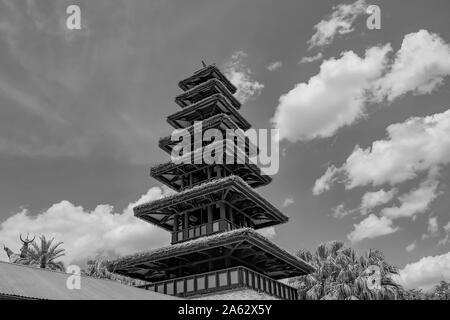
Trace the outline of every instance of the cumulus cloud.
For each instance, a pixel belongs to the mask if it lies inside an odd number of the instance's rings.
[[[61,260],[68,264],[74,262],[78,262],[101,253],[113,256],[130,254],[134,252],[161,246],[169,243],[169,233],[155,226],[134,217],[132,210],[134,206],[160,198],[169,192],[157,187],[150,189],[134,203],[130,203],[122,212],[115,212],[112,205],[99,205],[92,211],[87,210],[68,201],[62,201],[53,205],[41,213],[33,216],[25,209],[11,216],[0,224],[0,242],[10,247],[13,251],[18,252],[20,244],[19,234],[27,233],[54,237],[58,241],[63,241],[66,254]],[[0,258],[7,259],[5,254]]]
[[[301,59],[299,63],[300,64],[313,62],[318,60],[322,59],[323,55],[321,52],[320,52],[313,56],[306,56]]]
[[[291,205],[295,203],[293,202],[295,202],[293,198],[289,197],[285,199],[282,205],[284,207],[290,206]]]
[[[374,192],[368,192],[364,194],[362,198],[361,203],[358,207],[351,209],[347,209],[343,203],[339,204],[339,205],[332,209],[332,216],[335,218],[340,219],[345,217],[356,212],[360,212],[362,215],[366,215],[373,209],[379,206],[387,203],[391,201],[397,193],[397,189],[393,188],[392,190],[386,191],[382,189]]]
[[[444,238],[440,240],[438,244],[441,245],[445,245],[449,242],[450,232],[450,220],[447,225],[444,226],[444,231],[446,232],[446,236]]]
[[[364,239],[370,239],[378,237],[385,235],[392,234],[400,229],[392,226],[393,222],[388,218],[384,216],[378,217],[373,214],[371,214],[358,224],[354,224],[354,230],[346,236],[353,243],[360,241]]]
[[[318,195],[324,192],[329,190],[331,187],[332,183],[338,179],[338,174],[340,170],[338,170],[335,166],[331,165],[327,169],[323,176],[316,180],[313,189],[313,193],[314,195]]]
[[[354,209],[347,209],[343,203],[340,204],[332,209],[332,213],[331,216],[337,219],[341,219],[353,213],[358,210],[358,208]]]
[[[407,288],[418,288],[426,290],[431,288],[442,280],[450,281],[450,252],[447,253],[442,255],[424,257],[418,261],[407,265],[400,271],[400,283]]]
[[[237,99],[238,99],[243,103],[261,94],[261,92],[264,87],[264,85],[253,79],[251,70],[244,65],[243,61],[248,55],[242,51],[238,51],[232,54],[230,61],[225,64],[224,71],[225,74],[229,79],[237,88],[238,90],[236,94]]]
[[[339,128],[353,123],[364,115],[364,106],[366,99],[366,92],[370,87],[374,80],[380,77],[387,61],[387,54],[391,49],[390,45],[379,47],[374,47],[367,50],[364,57],[360,57],[352,51],[344,52],[339,59],[331,58],[322,63],[318,74],[309,79],[308,83],[300,83],[293,89],[279,98],[279,103],[272,121],[275,127],[280,130],[280,139],[287,139],[292,142],[299,140],[308,140],[316,138],[325,138],[333,136]]]
[[[414,241],[414,242],[407,246],[405,249],[407,252],[411,252],[415,250],[416,248],[416,241]]]
[[[439,184],[434,178],[434,176],[431,176],[424,181],[416,188],[405,194],[401,195],[398,199],[400,205],[382,209],[379,217],[373,214],[370,215],[358,224],[354,224],[354,230],[347,236],[353,243],[364,239],[370,239],[375,238],[396,232],[399,227],[392,227],[394,220],[401,218],[410,218],[415,219],[416,215],[427,211],[431,203],[437,196],[437,188]],[[396,193],[388,196],[386,199],[392,198]],[[437,223],[434,219],[430,223]],[[438,226],[432,226],[433,228]]]
[[[444,112],[424,117],[414,117],[404,122],[391,125],[387,128],[388,138],[373,142],[371,146],[365,149],[357,146],[347,159],[344,165],[339,168],[330,166],[322,177],[316,181],[317,189],[316,194],[328,190],[334,181],[344,181],[348,189],[371,184],[375,186],[387,183],[394,185],[417,177],[418,173],[431,172],[450,162],[450,109]]]
[[[438,231],[439,227],[437,217],[430,217],[428,221],[428,228],[427,228],[430,235],[435,236],[439,235],[438,234]]]
[[[397,193],[397,189],[393,188],[392,190],[386,191],[382,189],[374,192],[368,192],[363,195],[361,202],[361,213],[365,215],[370,210],[376,207],[387,203],[391,201]]]
[[[282,67],[282,62],[280,61],[276,61],[274,62],[273,62],[266,66],[266,69],[270,71],[274,71]]]
[[[386,99],[390,102],[409,92],[416,94],[428,94],[437,88],[450,73],[450,47],[439,35],[423,30],[405,36],[401,47],[391,59],[389,54],[392,50],[390,44],[369,48],[366,52],[364,57],[360,57],[352,51],[342,53],[340,58],[330,58],[322,62],[319,73],[310,78],[308,82],[300,83],[287,93],[281,96],[272,122],[276,128],[280,129],[280,139],[286,139],[292,142],[300,140],[309,140],[317,138],[328,138],[332,136],[341,128],[352,124],[368,114],[367,108]]]
[[[398,206],[393,206],[388,208],[384,208],[381,213],[385,216],[391,219],[395,219],[405,217],[414,217],[418,214],[426,212],[426,211],[431,203],[437,196],[437,188],[439,183],[432,179],[422,182],[418,188],[413,190],[410,192],[399,197],[400,205]]]
[[[443,83],[444,78],[450,75],[450,45],[446,43],[436,34],[430,33],[425,30],[420,30],[419,32],[406,35],[403,40],[401,47],[398,51],[388,73],[376,82],[374,90],[379,99],[386,97],[388,101],[392,101],[405,93],[410,92],[417,94],[426,94],[430,93]]]
[[[320,47],[328,45],[332,42],[336,35],[341,35],[350,33],[354,31],[353,26],[357,17],[365,13],[367,5],[365,0],[359,0],[351,4],[340,4],[333,7],[333,12],[314,26],[315,32],[311,39],[308,41],[309,49],[316,47]]]

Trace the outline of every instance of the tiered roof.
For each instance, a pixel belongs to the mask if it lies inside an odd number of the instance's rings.
[[[197,208],[201,208],[207,205],[220,202],[229,204],[238,211],[242,213],[252,221],[255,229],[264,228],[288,221],[288,217],[283,214],[275,207],[246,183],[242,178],[235,176],[223,177],[168,196],[152,202],[140,205],[134,208],[135,215],[139,218],[159,226],[169,231],[173,229],[173,216],[180,212]]]
[[[226,114],[220,113],[213,116],[202,121],[202,134],[209,129],[217,129],[223,132],[227,130],[233,130],[238,135],[240,139],[244,139],[244,132],[241,127],[234,122],[231,117]],[[172,140],[172,136],[167,136],[159,139],[159,147],[163,150],[170,154],[175,146],[180,142]],[[246,147],[249,151],[249,155],[254,155],[258,152],[257,147],[252,144],[246,139],[245,143]],[[194,134],[195,125],[192,125],[184,129],[192,135]]]
[[[303,275],[315,270],[311,265],[280,248],[254,230],[288,222],[288,217],[281,212],[257,192],[253,188],[268,184],[271,180],[253,161],[253,156],[258,154],[258,149],[246,139],[244,132],[252,127],[238,111],[241,105],[233,95],[237,89],[213,64],[203,68],[179,83],[180,88],[184,90],[175,100],[182,110],[168,117],[167,122],[176,129],[186,129],[191,136],[197,134],[196,121],[202,121],[202,134],[209,129],[219,129],[222,133],[229,129],[236,131],[238,142],[226,139],[226,134],[220,141],[204,142],[198,146],[192,143],[190,152],[151,168],[151,176],[178,192],[152,202],[139,205],[134,208],[135,216],[160,227],[172,233],[172,245],[167,247],[123,257],[110,263],[110,269],[117,273],[148,281],[155,282],[196,275],[202,273],[243,266],[272,278],[278,279]],[[159,140],[159,147],[170,154],[179,141],[172,141],[172,137],[166,137]],[[215,163],[208,163],[202,157],[203,151],[215,150],[215,159],[223,160]],[[227,157],[233,155],[234,163],[227,163]],[[159,285],[162,289],[166,285]]]
[[[242,228],[165,247],[122,257],[109,263],[110,267],[114,272],[153,282],[165,280],[176,276],[176,271],[181,265],[183,269],[184,276],[196,273],[200,265],[211,261],[211,257],[216,257],[216,264],[220,266],[223,258],[230,257],[233,262],[229,267],[243,265],[276,279],[289,278],[309,273],[315,269],[303,260],[296,257],[278,246],[251,228]]]

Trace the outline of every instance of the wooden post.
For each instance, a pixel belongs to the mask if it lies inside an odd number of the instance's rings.
[[[206,222],[211,223],[212,223],[213,219],[213,205],[208,205],[207,209],[208,217],[207,219],[209,220]]]
[[[211,171],[212,167],[207,167],[207,176],[208,180],[211,180]]]
[[[226,208],[224,204],[225,203],[220,202],[218,205],[220,209],[220,219],[225,219],[226,217]]]
[[[189,212],[185,212],[184,215],[184,226],[183,235],[183,239],[188,239],[188,235],[189,219]]]
[[[220,166],[217,166],[217,177],[220,178],[222,177],[222,171]]]

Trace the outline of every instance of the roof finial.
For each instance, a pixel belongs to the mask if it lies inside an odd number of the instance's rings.
[[[204,61],[203,59],[202,61],[201,61],[204,68],[208,67],[207,66],[205,62]]]

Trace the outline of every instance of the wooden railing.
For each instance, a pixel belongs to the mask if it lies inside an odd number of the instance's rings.
[[[164,294],[182,297],[187,297],[238,288],[249,288],[257,291],[266,293],[276,298],[290,300],[297,300],[298,298],[296,289],[271,278],[249,269],[241,266],[206,273],[163,281],[141,286],[139,287],[149,290],[158,292]]]
[[[236,224],[226,219],[222,219],[210,222],[173,232],[172,233],[172,244],[185,241],[194,239],[203,236],[213,234],[218,232],[229,231],[239,228]]]

